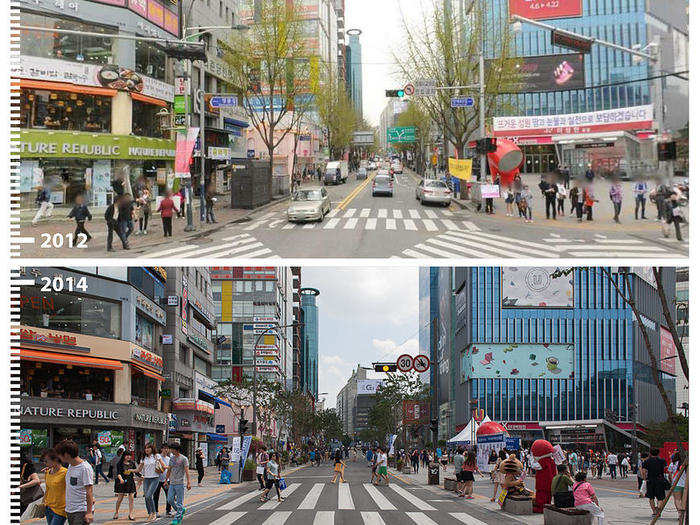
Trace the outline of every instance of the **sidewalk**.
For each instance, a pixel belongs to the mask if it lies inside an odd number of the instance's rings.
[[[652,518],[651,510],[647,499],[638,497],[636,475],[631,475],[627,478],[612,480],[606,475],[601,480],[589,478],[605,514],[605,522],[626,525],[637,525],[650,522]],[[389,469],[390,476],[404,482],[420,486],[436,494],[442,499],[458,499],[464,501],[464,505],[477,505],[488,511],[502,512],[498,503],[490,501],[493,491],[493,485],[488,476],[481,477],[477,475],[474,484],[474,500],[465,500],[444,489],[444,476],[454,478],[454,466],[448,465],[447,470],[440,469],[440,485],[428,485],[427,480],[428,476],[427,469],[421,468],[418,474],[401,474],[393,468]],[[678,522],[678,514],[672,500],[669,500],[658,522],[669,524]],[[543,521],[543,514],[536,514],[525,516],[509,516],[530,525],[541,525]],[[526,487],[534,491],[535,477],[527,477],[525,482]]]

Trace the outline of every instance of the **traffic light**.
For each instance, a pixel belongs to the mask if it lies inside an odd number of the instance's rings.
[[[432,418],[430,421],[430,427],[431,431],[436,433],[438,430],[438,418]]]
[[[395,372],[397,371],[397,367],[396,363],[376,363],[375,362],[374,367],[375,372],[385,373],[390,372]]]
[[[492,137],[485,138],[479,139],[476,142],[476,153],[483,154],[495,152],[497,148],[496,139]]]
[[[406,95],[403,89],[399,89],[397,90],[385,90],[385,96],[389,98],[402,98]]]
[[[248,430],[248,420],[246,419],[240,419],[239,422],[239,435],[242,436],[246,434]]]
[[[206,46],[203,42],[190,42],[170,41],[165,44],[165,51],[166,55],[179,60],[187,59],[192,60],[202,60],[203,62],[207,62]]]

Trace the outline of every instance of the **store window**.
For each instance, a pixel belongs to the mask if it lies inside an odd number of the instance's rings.
[[[142,267],[130,267],[128,271],[128,279],[131,284],[149,298],[155,302],[160,303],[162,298],[165,297],[165,287],[163,283],[148,270]]]
[[[20,391],[22,396],[98,401],[114,401],[114,371],[70,365],[38,362],[22,359],[20,367]]]
[[[113,63],[112,46],[112,38],[82,34],[62,34],[49,32],[31,31],[21,31],[20,36],[20,54],[48,58],[61,59],[100,64]],[[81,33],[93,33],[116,34],[116,30],[94,24],[90,24],[79,21],[32,13],[22,11],[21,16],[21,23],[26,26],[43,27],[72,30]]]
[[[160,127],[160,120],[157,115],[159,110],[163,108],[160,106],[136,100],[132,100],[132,127],[134,135],[158,138],[166,138],[170,131],[164,130]]]
[[[135,70],[143,74],[156,79],[161,80],[165,80],[166,62],[166,56],[164,50],[152,42],[136,41],[135,48]]]
[[[28,89],[21,89],[20,98],[20,127],[25,128],[98,132],[109,132],[111,128],[111,97],[70,92]]]
[[[131,387],[131,400],[132,404],[142,407],[158,410],[158,381],[148,377],[136,369],[132,368]]]
[[[209,375],[208,369],[208,365],[206,361],[197,356],[194,356],[194,369],[204,375],[207,376]]]
[[[117,339],[121,338],[121,307],[120,303],[63,292],[59,294],[41,292],[40,287],[28,286],[22,287],[21,294],[20,323],[24,325],[95,336]]]
[[[154,323],[139,314],[136,314],[135,331],[135,342],[148,350],[153,350],[154,334]]]

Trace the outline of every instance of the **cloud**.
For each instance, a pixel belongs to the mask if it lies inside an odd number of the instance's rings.
[[[419,343],[417,338],[412,338],[399,345],[394,341],[390,339],[372,339],[372,345],[376,350],[380,352],[381,357],[380,361],[395,361],[401,354],[409,354],[413,356],[418,355]]]

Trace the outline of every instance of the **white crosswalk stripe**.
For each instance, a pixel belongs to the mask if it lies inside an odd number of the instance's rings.
[[[441,222],[450,230],[459,230],[458,226],[451,220],[447,219],[442,219]]]
[[[418,210],[414,209],[409,209],[409,215],[411,219],[419,219],[420,217]]]
[[[357,227],[358,219],[356,218],[350,218],[346,223],[344,227],[344,229],[355,229],[356,225]]]
[[[345,218],[349,218],[354,216],[354,215],[357,210],[355,208],[351,208],[347,210],[343,217]]]
[[[245,512],[235,511],[229,513],[218,519],[210,523],[210,525],[230,525],[239,519],[247,513]],[[219,507],[220,509],[223,507]]]
[[[407,230],[413,231],[417,231],[417,228],[415,222],[411,219],[405,219],[403,220],[404,228]]]
[[[377,219],[375,218],[368,218],[365,225],[365,229],[368,230],[375,230],[377,225]]]
[[[332,218],[325,224],[323,228],[326,229],[334,229],[341,219],[339,218]]]
[[[313,523],[313,525],[334,525],[335,513],[334,511],[318,511],[315,516]]]
[[[403,217],[402,210],[398,209],[394,209],[393,212],[393,217],[396,219],[402,219]]]
[[[388,209],[379,209],[378,212],[378,218],[387,218]]]
[[[414,521],[418,525],[437,525],[437,523],[425,514],[421,512],[406,512],[406,515]]]
[[[235,236],[223,238],[220,243],[215,245],[204,248],[198,245],[193,244],[164,251],[146,253],[141,257],[148,258],[157,258],[169,255],[175,255],[182,258],[199,257],[205,256],[212,258],[235,255],[236,257],[251,258],[271,254],[271,250],[264,247],[263,244],[249,234],[240,234]]]
[[[362,484],[366,490],[375,503],[376,503],[380,510],[396,510],[396,507],[373,485],[368,483]]]
[[[434,221],[429,219],[423,219],[422,221],[425,227],[428,231],[437,231],[438,227],[436,226]]]
[[[308,223],[303,226],[303,229],[312,229],[317,225],[313,223],[312,223]]]
[[[326,215],[330,218],[331,218],[335,217],[341,210],[338,208],[334,208]]]
[[[364,511],[360,513],[365,525],[385,525],[385,523],[378,512],[370,512]]]
[[[389,230],[396,230],[396,219],[386,219],[386,229]]]
[[[360,217],[365,218],[369,217],[371,210],[370,208],[363,208],[360,213]]]
[[[424,210],[423,210],[427,217],[431,219],[437,219],[437,214],[432,210],[426,209]]]
[[[220,511],[221,510],[232,510],[238,507],[244,503],[252,499],[260,494],[257,490],[243,495],[218,507]]]
[[[470,221],[461,221],[467,231],[480,231],[480,228]]]
[[[293,511],[275,511],[269,518],[263,522],[263,525],[283,525],[291,515]]]
[[[309,492],[301,503],[298,507],[300,509],[314,509],[323,490],[325,484],[321,483],[315,483]]]
[[[338,485],[338,509],[343,510],[354,510],[355,508],[353,500],[351,494],[350,490],[350,486],[346,483],[342,483]]]
[[[276,508],[280,503],[276,498],[276,493],[272,490],[269,495],[272,499],[259,507],[259,510],[271,510]],[[283,492],[283,497],[287,498],[290,495],[302,484],[298,483],[290,483],[287,487]]]
[[[422,511],[429,510],[436,510],[436,509],[416,496],[395,483],[390,484],[390,486],[394,491],[412,504],[417,508]]]
[[[487,525],[481,521],[466,513],[450,513],[451,516],[458,520],[467,525]]]

